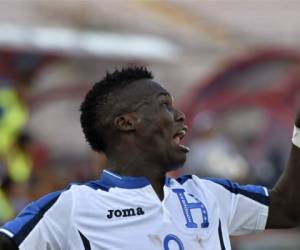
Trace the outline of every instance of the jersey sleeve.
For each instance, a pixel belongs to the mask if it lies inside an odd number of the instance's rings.
[[[203,182],[213,194],[219,204],[220,212],[227,223],[228,230],[230,235],[239,235],[251,233],[265,229],[269,207],[269,197],[267,189],[265,187],[254,185],[247,185],[243,186],[226,179],[209,178],[202,180]]]
[[[36,249],[43,250],[59,250],[65,249],[65,240],[69,230],[72,213],[72,195],[70,190],[64,190],[51,193],[30,204],[13,220],[6,223],[0,230],[3,233],[10,237],[16,244],[20,250]]]

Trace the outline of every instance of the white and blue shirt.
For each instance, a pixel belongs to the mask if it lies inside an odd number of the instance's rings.
[[[251,233],[265,228],[268,212],[268,205],[269,201],[267,190],[263,187],[251,185],[241,186],[226,179],[201,179],[195,176],[184,176],[177,179],[165,178],[164,199],[160,200],[147,179],[143,177],[132,177],[120,176],[104,169],[99,180],[80,185],[75,184],[62,191],[51,193],[30,204],[13,220],[5,224],[0,231],[12,238],[21,250],[123,250],[149,250],[160,249],[164,250],[231,249],[228,235],[237,235]]]

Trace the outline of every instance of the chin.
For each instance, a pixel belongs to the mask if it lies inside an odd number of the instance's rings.
[[[173,163],[169,165],[169,167],[167,171],[171,171],[176,170],[183,167],[184,164],[186,160],[186,156],[183,157],[182,156],[179,160],[178,157],[176,160],[174,159]]]

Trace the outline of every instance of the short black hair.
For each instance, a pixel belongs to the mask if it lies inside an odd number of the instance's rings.
[[[93,150],[100,152],[105,152],[107,148],[104,131],[105,131],[104,117],[107,116],[108,112],[112,112],[111,107],[112,104],[110,99],[112,99],[117,90],[122,90],[126,87],[131,83],[138,80],[145,79],[153,79],[152,73],[144,66],[140,67],[135,66],[135,67],[122,68],[121,70],[116,69],[111,73],[107,72],[104,78],[98,82],[96,82],[86,95],[84,100],[81,105],[80,109],[81,113],[80,119],[83,132],[87,141]]]

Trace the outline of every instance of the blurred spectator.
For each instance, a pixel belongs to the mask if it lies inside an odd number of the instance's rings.
[[[17,140],[14,145],[12,145],[9,151],[8,151],[4,157],[4,160],[6,164],[7,170],[7,172],[10,177],[14,182],[19,183],[26,182],[30,178],[32,167],[32,162],[30,150],[32,145],[32,139],[30,135],[25,133],[22,133],[17,139]]]
[[[217,128],[215,124],[215,119],[213,114],[208,112],[203,113],[199,113],[195,118],[192,125],[192,130],[191,132],[193,137],[189,144],[191,150],[189,154],[183,170],[185,173],[194,174],[201,176],[223,177],[238,181],[244,181],[248,173],[248,164],[231,140],[221,133]]]
[[[19,134],[23,129],[28,119],[28,107],[29,97],[31,86],[30,82],[24,81],[20,81],[13,86],[16,88],[5,86],[0,89],[0,155],[3,155],[7,153],[9,149],[13,146]]]
[[[15,212],[13,207],[9,199],[10,192],[13,184],[11,179],[10,178],[6,176],[7,177],[3,177],[3,178],[0,189],[0,224],[1,224],[15,216]]]
[[[14,216],[18,212],[28,203],[28,181],[31,175],[32,164],[31,153],[32,138],[28,134],[23,132],[25,126],[29,117],[29,101],[31,89],[31,85],[27,77],[18,76],[19,80],[14,82],[12,85],[5,85],[0,88],[0,174],[2,181],[0,191],[0,223],[2,223]]]

